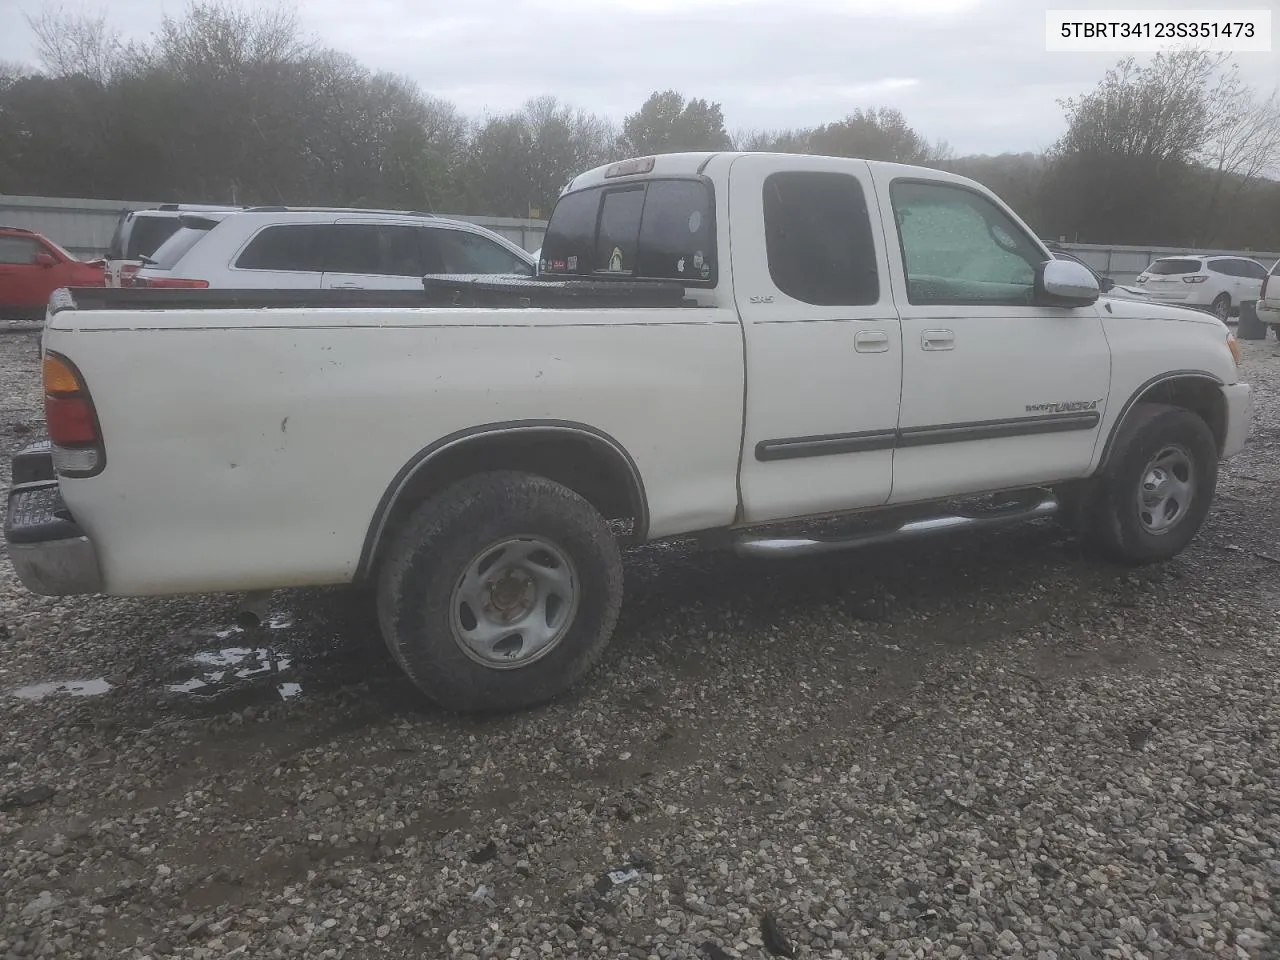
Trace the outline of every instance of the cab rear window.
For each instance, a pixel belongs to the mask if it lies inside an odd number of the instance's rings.
[[[543,273],[558,275],[673,280],[714,285],[716,278],[714,199],[710,185],[701,179],[671,179],[595,187],[562,196],[553,212],[542,248],[540,268]]]

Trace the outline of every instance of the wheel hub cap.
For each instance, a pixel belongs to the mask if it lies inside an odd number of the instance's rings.
[[[512,570],[495,583],[491,581],[489,596],[484,608],[507,622],[512,622],[526,615],[534,602],[536,595],[535,580],[522,570]]]
[[[1170,445],[1158,452],[1147,465],[1143,472],[1137,498],[1137,512],[1140,523],[1149,534],[1162,535],[1180,523],[1187,512],[1195,493],[1195,477],[1192,459],[1186,449]]]
[[[499,670],[524,667],[552,651],[561,642],[576,614],[580,592],[577,572],[566,552],[548,539],[524,535],[496,542],[477,553],[466,566],[450,596],[450,620],[455,641],[466,655],[482,665]]]

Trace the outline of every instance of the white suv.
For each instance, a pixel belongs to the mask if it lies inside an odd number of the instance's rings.
[[[121,212],[104,258],[106,262],[106,286],[119,287],[168,239],[181,227],[181,216],[195,212],[231,211],[245,208],[232,206],[168,203],[153,209],[132,210]]]
[[[1263,282],[1256,308],[1258,318],[1261,322],[1270,326],[1280,340],[1280,261],[1278,259]]]
[[[1156,259],[1136,279],[1154,300],[1210,309],[1224,322],[1238,313],[1240,301],[1258,300],[1263,280],[1267,274],[1266,268],[1256,260],[1234,256],[1188,255]]]
[[[227,213],[187,214],[181,218],[182,227],[149,258],[133,277],[134,286],[258,289],[421,289],[423,274],[481,274],[534,275],[536,262],[529,253],[497,234],[475,224],[423,214],[388,211],[274,207]]]

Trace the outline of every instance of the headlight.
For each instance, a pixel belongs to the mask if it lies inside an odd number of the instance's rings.
[[[1239,343],[1234,332],[1228,331],[1226,337],[1227,344],[1235,362],[1238,366],[1241,359]]]

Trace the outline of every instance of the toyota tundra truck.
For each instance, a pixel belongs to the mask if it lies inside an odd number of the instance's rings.
[[[1237,378],[1237,343],[1216,316],[1174,306],[1101,296],[1095,276],[1079,264],[1054,258],[1025,222],[981,184],[934,169],[852,159],[754,153],[682,153],[630,159],[582,173],[566,186],[551,215],[535,278],[426,276],[419,291],[60,290],[51,298],[41,350],[48,440],[16,456],[5,529],[9,558],[25,587],[39,594],[153,595],[367,584],[388,649],[422,693],[450,710],[505,711],[545,701],[573,685],[595,664],[613,631],[623,595],[623,548],[679,537],[753,557],[785,558],[1057,515],[1102,553],[1130,565],[1166,561],[1188,546],[1210,510],[1220,462],[1243,448],[1250,418],[1250,387]]]

